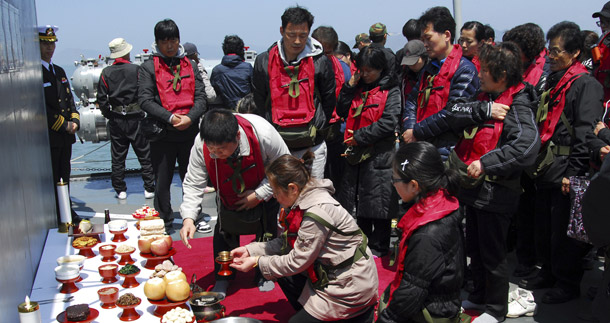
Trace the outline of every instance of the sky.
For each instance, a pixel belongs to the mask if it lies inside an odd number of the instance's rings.
[[[361,0],[302,0],[298,2],[273,0],[219,0],[215,1],[203,0],[122,0],[93,1],[89,0],[35,0],[38,25],[59,25],[57,49],[53,58],[54,63],[61,65],[71,64],[82,55],[89,57],[108,56],[108,42],[117,37],[122,37],[135,46],[131,57],[151,47],[154,40],[154,24],[163,19],[171,17],[179,26],[182,43],[191,42],[197,45],[200,56],[206,59],[218,59],[222,57],[221,45],[225,35],[236,34],[242,38],[246,45],[260,53],[280,38],[281,16],[286,8],[297,4],[308,9],[315,17],[312,30],[321,25],[334,27],[341,40],[352,46],[356,33],[367,32],[371,25],[377,22],[385,23],[390,33],[386,46],[396,51],[405,45],[406,40],[401,33],[402,27],[408,19],[417,18],[428,8],[434,6],[446,6],[453,13],[453,0],[416,1],[406,0],[365,1]],[[600,32],[591,14],[600,10],[605,2],[590,0],[572,1],[560,0],[462,0],[462,23],[474,19],[495,28],[497,40],[506,31],[517,25],[529,22],[537,23],[546,31],[557,22],[567,20],[577,23],[581,28]]]

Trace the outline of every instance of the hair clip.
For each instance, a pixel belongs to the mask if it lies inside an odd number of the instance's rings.
[[[403,173],[405,170],[405,166],[409,164],[409,163],[408,159],[404,159],[406,160],[402,163],[401,164]]]

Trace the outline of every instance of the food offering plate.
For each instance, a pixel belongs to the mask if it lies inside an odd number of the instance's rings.
[[[89,307],[90,312],[89,316],[84,320],[80,321],[71,321],[67,319],[66,313],[65,311],[58,314],[56,318],[58,322],[63,323],[87,323],[91,322],[96,319],[99,315],[99,311],[97,309],[93,308]]]
[[[131,288],[139,286],[140,284],[135,277],[141,272],[139,271],[134,273],[128,274],[123,274],[119,272],[118,275],[124,278],[124,282],[120,285],[124,288]]]
[[[134,308],[141,304],[141,298],[138,298],[138,302],[136,304],[128,305],[123,305],[117,304],[117,306],[123,310],[119,318],[122,321],[133,321],[139,319],[141,315],[141,314]]]
[[[109,232],[113,234],[113,236],[111,240],[113,242],[123,242],[128,240],[124,234],[125,233],[126,233],[128,229],[126,227],[125,229],[117,231],[109,230]]]
[[[78,254],[86,257],[87,258],[91,258],[95,257],[95,254],[93,250],[91,249],[97,245],[97,242],[95,245],[89,246],[79,247],[73,246],[73,248],[79,250],[79,252]]]
[[[185,322],[188,323],[196,323],[197,321],[195,316],[194,315],[192,321]],[[163,317],[160,318],[160,323],[161,323],[165,322],[163,321]]]
[[[166,296],[160,300],[152,300],[148,299],[150,304],[156,306],[152,314],[156,316],[162,318],[164,314],[175,308],[180,307],[189,310],[191,309],[186,304],[189,300],[190,296],[192,296],[192,292],[187,299],[181,301],[175,302],[168,300]]]
[[[122,252],[117,252],[115,249],[115,253],[121,256],[120,260],[118,262],[119,265],[133,264],[136,262],[135,261],[131,256],[135,251],[137,249],[133,248],[133,250],[124,253]]]
[[[80,275],[79,276],[69,279],[61,279],[55,278],[58,282],[62,283],[62,287],[61,287],[59,292],[65,294],[70,294],[78,291],[80,289],[76,286],[75,282],[79,279]]]
[[[140,251],[140,256],[146,259],[147,260],[145,264],[143,266],[144,268],[154,270],[157,265],[162,263],[165,260],[170,258],[177,253],[176,248],[172,247],[169,251],[167,255],[162,256],[158,256],[151,253],[141,253]]]

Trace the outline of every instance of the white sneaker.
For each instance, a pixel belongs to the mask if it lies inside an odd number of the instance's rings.
[[[524,289],[518,288],[514,294],[518,295],[511,301],[509,301],[507,317],[512,318],[516,318],[524,315],[527,316],[532,316],[536,314],[537,310],[537,305],[534,300],[533,294],[529,291]]]
[[[150,199],[154,198],[155,194],[154,192],[150,192],[146,190],[145,189],[144,195],[145,199]]]
[[[116,196],[117,199],[124,200],[127,198],[127,195],[125,191],[118,193]]]
[[[502,320],[504,319],[499,319],[487,313],[483,313],[483,314],[473,320],[472,323],[496,323],[504,321]]]
[[[212,193],[216,191],[214,187],[208,187],[210,186],[206,187],[204,190],[204,193]]]

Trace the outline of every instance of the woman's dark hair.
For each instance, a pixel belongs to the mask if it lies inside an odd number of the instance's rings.
[[[337,54],[340,54],[346,56],[350,56],[350,58],[354,57],[354,55],[349,45],[342,41],[339,41],[336,47],[334,52]]]
[[[313,24],[314,20],[314,16],[306,9],[299,6],[287,8],[281,16],[282,26],[285,29],[289,23],[296,25],[304,23],[308,24],[309,30]]]
[[[513,28],[504,34],[502,40],[506,42],[510,41],[516,43],[519,47],[528,61],[528,65],[545,49],[545,43],[544,32],[539,26],[533,23],[526,23]]]
[[[156,24],[154,29],[155,41],[165,40],[168,39],[175,38],[179,39],[180,37],[179,28],[173,20],[169,19],[165,19],[160,21]]]
[[[321,43],[326,43],[330,45],[332,49],[336,48],[338,41],[338,35],[333,27],[327,26],[320,26],[315,29],[312,33],[312,38],[316,39]]]
[[[460,31],[469,30],[473,30],[475,35],[475,40],[476,38],[477,42],[481,42],[485,40],[486,39],[485,26],[481,23],[477,21],[469,21],[464,24],[460,30]]]
[[[563,41],[564,48],[568,53],[573,54],[578,51],[583,52],[583,47],[584,41],[578,25],[573,22],[563,21],[558,23],[551,27],[547,33],[547,37],[546,38],[549,42],[554,39],[558,37]]]
[[[409,41],[422,38],[421,37],[421,27],[418,20],[416,19],[409,19],[404,25],[402,29],[402,33],[405,38]]]
[[[589,30],[583,30],[582,32],[581,30],[583,41],[583,51],[582,51],[580,56],[581,62],[583,62],[587,60],[592,58],[592,54],[590,49],[591,49],[593,45],[597,44],[599,37],[597,33],[593,31]]]
[[[232,142],[236,142],[237,139],[238,125],[237,119],[230,110],[224,109],[214,109],[207,112],[203,118],[201,125],[200,135],[203,141],[212,144],[220,144]]]
[[[438,6],[430,8],[425,12],[422,15],[418,20],[420,24],[421,31],[425,30],[425,29],[429,23],[432,23],[434,31],[438,33],[444,33],[445,31],[449,31],[451,35],[450,40],[452,44],[455,36],[456,25],[455,21],[449,10],[445,7]]]
[[[296,184],[301,191],[311,179],[311,168],[315,157],[314,153],[309,150],[302,156],[302,160],[289,154],[282,155],[267,166],[265,172],[269,181],[284,190],[287,190],[288,184],[292,183]]]
[[[420,192],[415,201],[416,202],[420,199],[431,195],[435,193],[440,189],[445,189],[449,195],[453,196],[457,195],[460,185],[460,178],[457,172],[451,168],[446,168],[437,149],[433,144],[423,141],[418,141],[412,143],[401,145],[394,156],[393,163],[393,170],[405,183],[414,180],[418,182]]]
[[[479,57],[481,64],[486,66],[490,73],[494,81],[498,82],[504,75],[506,78],[506,83],[507,87],[515,86],[522,81],[523,67],[521,60],[521,52],[519,46],[512,42],[503,42],[495,46],[484,44],[479,51]]]
[[[356,66],[361,70],[363,66],[367,66],[378,70],[382,70],[386,69],[386,65],[387,61],[384,53],[382,49],[378,47],[367,46],[358,53],[356,57]]]
[[[238,113],[247,114],[256,114],[257,112],[257,107],[255,102],[253,93],[249,93],[238,101],[236,107],[236,109]]]
[[[242,39],[238,36],[236,35],[226,35],[223,42],[222,47],[224,55],[233,54],[235,54],[239,56],[240,56],[243,60],[245,55],[244,50],[244,43]]]

